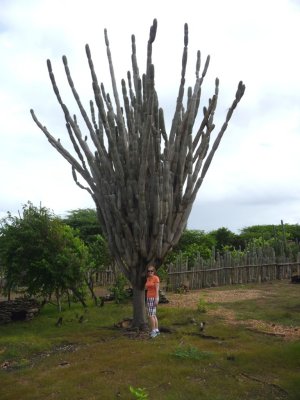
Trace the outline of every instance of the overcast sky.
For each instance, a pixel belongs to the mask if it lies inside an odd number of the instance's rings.
[[[78,113],[66,84],[61,57],[67,55],[74,80],[83,102],[87,105],[92,96],[91,82],[84,49],[86,42],[90,45],[99,80],[108,82],[108,71],[103,34],[104,27],[108,30],[118,83],[130,68],[131,33],[136,35],[140,71],[144,72],[146,44],[153,17],[158,19],[158,29],[153,54],[156,71],[156,88],[167,118],[170,123],[175,104],[180,74],[184,22],[189,24],[189,64],[187,84],[193,86],[196,51],[200,49],[203,59],[210,53],[211,62],[204,86],[204,98],[213,94],[215,76],[220,78],[220,94],[216,118],[217,128],[221,125],[235,94],[238,82],[242,79],[246,86],[246,92],[232,119],[200,190],[188,223],[188,228],[208,231],[222,227],[238,232],[241,228],[257,224],[300,223],[300,52],[299,48],[300,28],[300,0],[187,0],[183,1],[103,0],[0,0],[0,217],[5,216],[7,211],[15,212],[30,199],[35,205],[43,204],[60,216],[69,210],[94,206],[89,194],[76,186],[72,178],[70,166],[50,145],[31,119],[29,109],[33,108],[38,117],[51,133],[65,144],[68,140],[63,116],[54,96],[46,68],[46,58],[51,60],[63,97],[74,113]]]

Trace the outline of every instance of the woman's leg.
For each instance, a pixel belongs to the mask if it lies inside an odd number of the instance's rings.
[[[158,332],[158,321],[156,315],[156,310],[155,299],[153,298],[148,298],[147,301],[147,306],[149,319],[151,331],[154,332]]]
[[[149,316],[151,331],[154,331],[156,328],[156,317],[154,316]]]
[[[157,330],[158,330],[158,320],[156,314],[154,317],[153,315],[154,323],[154,329]]]

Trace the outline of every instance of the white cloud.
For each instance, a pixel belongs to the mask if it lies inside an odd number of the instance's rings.
[[[209,53],[212,57],[204,88],[204,99],[213,93],[215,76],[220,77],[220,96],[216,118],[219,128],[234,97],[238,81],[243,80],[246,84],[246,92],[230,124],[201,189],[189,222],[196,229],[215,229],[225,224],[234,229],[256,223],[277,223],[282,218],[289,222],[299,222],[299,162],[298,152],[300,141],[300,57],[298,49],[300,7],[296,1],[280,0],[224,0],[171,2],[154,1],[150,2],[139,0],[101,2],[93,0],[80,1],[62,0],[18,0],[2,1],[0,13],[0,108],[1,112],[0,127],[0,183],[1,187],[0,216],[8,210],[14,211],[27,201],[39,202],[59,213],[80,207],[90,207],[92,202],[88,194],[78,189],[72,179],[69,165],[55,152],[30,118],[29,109],[34,108],[39,118],[54,135],[66,143],[67,139],[63,117],[52,90],[46,66],[46,59],[50,57],[63,98],[73,112],[78,113],[67,84],[61,59],[62,54],[67,55],[75,84],[85,106],[92,96],[90,76],[85,55],[84,45],[89,42],[99,77],[109,91],[108,70],[103,35],[104,27],[108,30],[118,82],[130,68],[131,34],[135,32],[140,69],[144,69],[149,28],[154,17],[158,18],[158,31],[153,53],[156,70],[156,87],[170,124],[175,104],[180,76],[184,23],[188,21],[190,34],[189,62],[187,83],[193,86],[196,50],[201,49],[203,62]]]

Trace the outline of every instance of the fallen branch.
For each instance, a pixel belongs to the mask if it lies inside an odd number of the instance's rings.
[[[285,333],[273,332],[265,331],[253,328],[248,327],[247,329],[251,331],[256,333],[260,333],[266,335],[281,337],[285,337],[286,335]]]
[[[258,378],[250,375],[246,373],[241,373],[238,375],[240,375],[247,378],[248,379],[261,383],[265,385],[271,386],[280,391],[286,395],[288,395],[288,392],[284,389],[279,386],[279,385],[271,383],[268,382]]]

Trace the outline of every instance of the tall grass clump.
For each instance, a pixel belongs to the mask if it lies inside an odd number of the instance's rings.
[[[212,357],[213,353],[208,351],[201,351],[195,347],[194,347],[190,345],[186,346],[181,346],[177,347],[175,351],[172,354],[174,357],[182,359],[199,360],[203,360]]]

